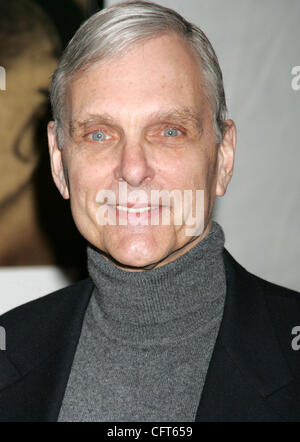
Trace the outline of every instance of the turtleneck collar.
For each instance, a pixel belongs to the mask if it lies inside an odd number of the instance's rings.
[[[223,230],[217,222],[212,221],[210,232],[190,250],[170,263],[155,269],[138,272],[127,271],[118,267],[107,259],[90,244],[87,251],[89,274],[95,285],[93,308],[94,318],[107,336],[128,343],[143,344],[159,342],[173,342],[191,335],[201,328],[208,326],[219,316],[225,298],[226,286],[225,273],[222,254],[225,240]]]

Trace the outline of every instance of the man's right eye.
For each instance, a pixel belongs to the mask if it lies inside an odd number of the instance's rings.
[[[93,141],[103,141],[107,140],[108,137],[102,130],[98,130],[90,134]]]

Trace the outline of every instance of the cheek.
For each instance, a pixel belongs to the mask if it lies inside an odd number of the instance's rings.
[[[156,163],[160,166],[155,168],[157,180],[157,182],[162,180],[161,187],[167,189],[193,189],[198,182],[201,175],[201,164],[202,162],[199,155],[189,150],[185,150],[175,157],[166,157]]]
[[[205,144],[199,155],[198,160],[198,172],[197,172],[199,179],[203,185],[208,191],[212,185],[215,178],[216,173],[217,159],[217,150],[216,146],[213,141],[209,139]],[[195,158],[195,165],[197,161]]]
[[[93,166],[90,162],[83,159],[77,157],[73,159],[70,163],[68,168],[70,189],[71,203],[73,205],[84,207],[91,204],[96,197],[97,190],[101,183],[101,176],[97,167]]]
[[[181,172],[179,176],[181,176],[181,183],[183,180],[184,188],[207,190],[210,182],[211,168],[210,162],[206,154],[202,151],[197,154],[193,156],[190,161],[185,164],[181,164]]]
[[[207,186],[211,188],[211,190],[214,186],[217,176],[217,157],[218,159],[217,152],[217,148],[210,150],[210,154],[208,158],[207,167]]]

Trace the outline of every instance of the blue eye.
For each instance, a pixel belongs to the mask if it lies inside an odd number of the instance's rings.
[[[93,133],[92,134],[92,140],[95,141],[102,141],[106,140],[107,136],[106,135],[103,131],[99,130]]]
[[[167,128],[169,129],[164,130],[163,134],[165,135],[163,136],[170,137],[175,137],[179,135],[180,131],[176,129],[172,128]]]

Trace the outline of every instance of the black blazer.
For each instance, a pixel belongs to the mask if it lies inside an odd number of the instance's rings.
[[[293,327],[300,325],[300,293],[284,288],[263,280],[249,273],[235,261],[228,251],[224,248],[224,258],[227,282],[227,292],[223,318],[211,360],[195,421],[280,421],[293,420],[300,421],[300,351],[293,350],[291,342],[294,337],[291,333]],[[0,351],[0,421],[56,421],[59,413],[80,334],[85,311],[94,285],[89,278],[78,283],[13,309],[0,317],[0,324],[6,328],[6,350]]]

